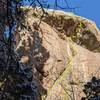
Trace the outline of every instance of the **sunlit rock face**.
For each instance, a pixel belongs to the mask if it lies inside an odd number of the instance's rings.
[[[38,26],[40,13],[33,10],[34,9],[29,9],[26,14],[25,17],[25,23],[24,23],[26,27],[21,30],[19,27],[15,34],[16,38],[16,50],[20,57],[22,62],[27,65],[32,67],[33,69],[33,79],[37,81],[40,87],[38,87],[40,90],[40,94],[45,95],[41,97],[44,99],[42,100],[81,100],[81,97],[85,94],[82,92],[83,86],[86,82],[90,80],[93,76],[100,77],[100,62],[99,64],[100,58],[100,32],[97,28],[94,22],[76,15],[59,11],[55,11],[53,14],[52,11],[45,10],[48,12],[48,15],[43,18],[39,27],[36,26]],[[27,8],[24,8],[24,11],[27,10]]]

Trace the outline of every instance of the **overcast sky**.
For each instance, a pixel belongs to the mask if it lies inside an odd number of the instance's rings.
[[[69,0],[67,1],[70,7],[79,7],[77,8],[76,8],[73,12],[78,15],[85,17],[92,20],[96,23],[100,30],[100,0]],[[66,8],[66,2],[65,4],[64,0],[57,0],[59,1],[59,5],[61,6],[65,6]],[[54,4],[54,0],[47,0],[48,2],[51,6],[52,9],[53,6],[52,5]],[[64,11],[68,11],[70,10],[66,10]]]

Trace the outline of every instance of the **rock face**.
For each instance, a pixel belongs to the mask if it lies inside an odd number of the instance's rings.
[[[84,96],[84,94],[82,91],[84,83],[85,83],[90,80],[93,76],[100,77],[100,62],[99,64],[100,58],[100,32],[97,28],[95,24],[91,21],[87,19],[80,17],[70,13],[66,13],[59,11],[55,11],[53,14],[52,11],[48,11],[47,10],[48,14],[47,16],[43,18],[43,20],[39,26],[39,28],[37,28],[39,22],[38,15],[33,9],[30,9],[27,13],[25,19],[25,23],[26,28],[21,29],[23,30],[18,29],[15,34],[17,42],[16,49],[16,50],[21,58],[21,61],[25,64],[31,66],[33,69],[33,79],[39,83],[38,87],[43,100],[81,100],[82,96]]]

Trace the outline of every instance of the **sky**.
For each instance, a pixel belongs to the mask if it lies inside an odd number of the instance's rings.
[[[74,13],[80,16],[82,16],[91,20],[95,22],[96,23],[98,28],[100,29],[100,0],[67,0],[68,3],[70,7],[74,7],[75,9],[73,11]],[[59,5],[62,6],[66,7],[66,2],[65,4],[64,0],[57,0],[59,1]],[[54,6],[53,7],[54,3],[54,0],[46,0],[48,1],[48,5],[49,3],[52,9]],[[66,11],[67,11],[67,12],[71,10],[66,9],[68,10],[63,10]]]
[[[70,2],[73,3],[70,5],[77,5],[80,7],[76,9],[75,13],[81,16],[85,17],[94,21],[97,25],[100,30],[100,0],[69,0],[74,2]]]

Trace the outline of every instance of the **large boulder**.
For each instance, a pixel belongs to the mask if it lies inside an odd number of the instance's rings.
[[[100,62],[99,64],[100,58],[100,32],[97,28],[93,21],[80,17],[70,13],[66,13],[61,11],[56,11],[52,15],[52,11],[48,11],[46,10],[48,13],[48,15],[44,17],[39,26],[38,28],[38,24],[40,20],[36,17],[40,13],[35,13],[34,9],[30,9],[27,13],[25,17],[25,21],[24,25],[27,27],[22,29],[18,28],[18,29],[15,34],[17,43],[16,48],[16,50],[20,57],[22,62],[27,65],[32,66],[33,70],[33,79],[37,81],[40,87],[38,87],[40,90],[40,95],[41,93],[43,99],[46,100],[80,100],[84,94],[82,90],[85,83],[90,80],[93,76],[100,77],[99,71],[100,67]]]

